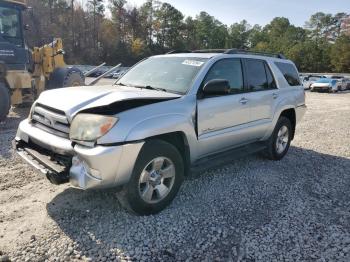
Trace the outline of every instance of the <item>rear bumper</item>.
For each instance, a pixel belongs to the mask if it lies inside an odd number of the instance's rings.
[[[72,186],[82,189],[101,188],[113,187],[123,185],[129,181],[138,155],[144,143],[143,141],[115,146],[97,146],[93,148],[88,148],[83,146],[77,145],[72,146],[71,141],[67,139],[58,137],[41,130],[30,124],[28,120],[24,120],[20,125],[14,142],[14,146],[19,156],[47,177],[53,184],[60,184],[70,182]]]

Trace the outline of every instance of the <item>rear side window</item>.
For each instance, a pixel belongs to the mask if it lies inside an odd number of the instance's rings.
[[[290,86],[297,86],[301,85],[300,80],[296,69],[293,64],[279,62],[275,62],[276,65],[284,76],[286,80]]]
[[[258,91],[267,90],[271,89],[276,88],[276,84],[271,72],[269,68],[263,60],[251,59],[245,59],[245,65],[247,78],[248,86],[249,91]]]

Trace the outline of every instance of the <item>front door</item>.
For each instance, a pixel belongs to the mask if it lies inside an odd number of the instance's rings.
[[[216,79],[224,79],[229,81],[231,90],[230,94],[222,96],[205,97],[198,99],[198,130],[199,150],[200,156],[203,156],[221,151],[244,142],[247,140],[242,129],[249,121],[250,115],[250,107],[246,100],[244,90],[243,73],[241,59],[224,59],[215,63],[209,71],[202,85],[203,87],[208,81]]]

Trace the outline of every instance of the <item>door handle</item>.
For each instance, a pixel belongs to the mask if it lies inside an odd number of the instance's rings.
[[[279,95],[277,93],[273,93],[273,99],[277,99]]]
[[[244,105],[249,101],[248,99],[244,98],[242,98],[239,102]]]

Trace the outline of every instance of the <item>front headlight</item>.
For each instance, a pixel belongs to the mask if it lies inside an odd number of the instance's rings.
[[[77,115],[73,120],[70,129],[70,139],[72,140],[85,141],[89,141],[93,142],[104,135],[118,122],[118,118],[111,116],[107,116],[91,114],[86,114],[82,113]]]

